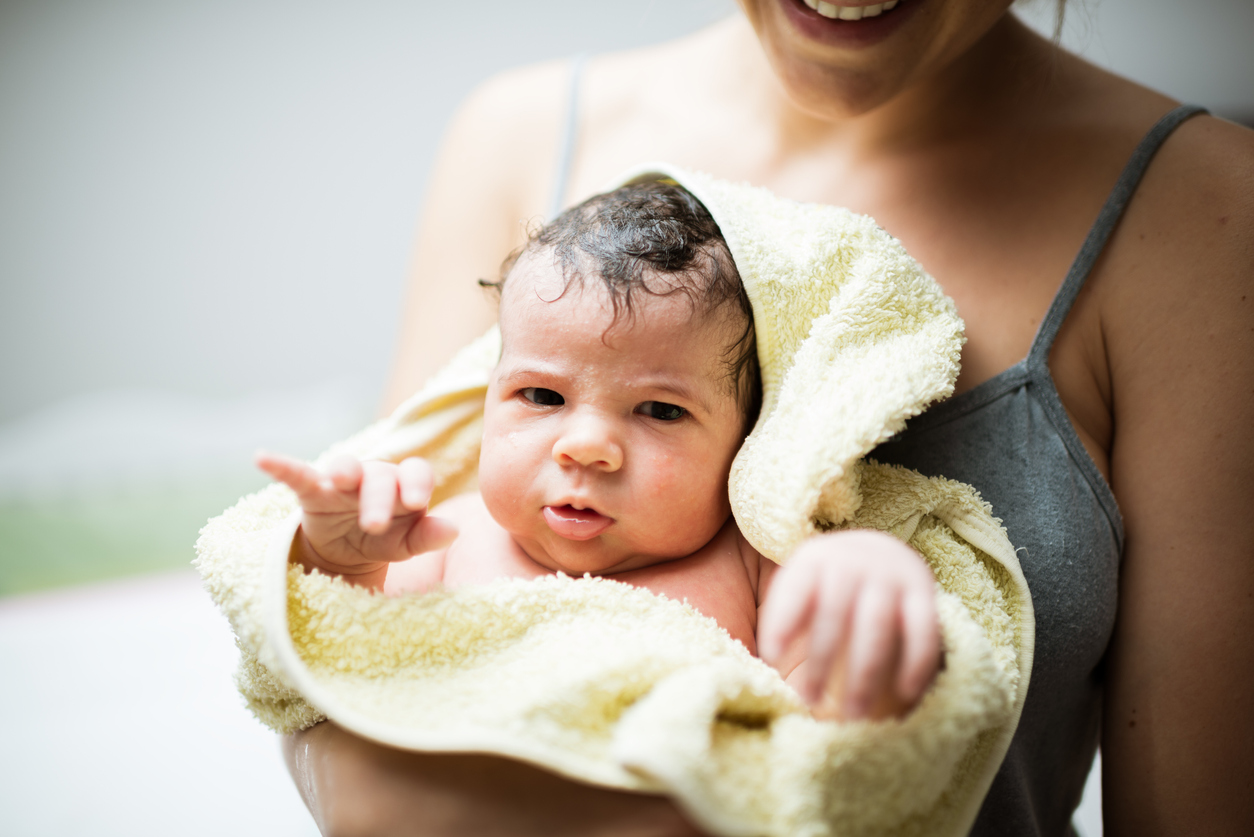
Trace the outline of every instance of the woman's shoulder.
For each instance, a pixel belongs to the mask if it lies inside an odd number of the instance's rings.
[[[1163,147],[1157,169],[1147,172],[1145,206],[1141,214],[1131,216],[1148,226],[1147,235],[1159,233],[1159,249],[1166,264],[1194,277],[1204,272],[1221,287],[1249,289],[1254,280],[1254,177],[1254,130],[1203,114],[1184,123]],[[1177,241],[1173,246],[1165,243],[1168,234]]]
[[[548,212],[552,186],[559,180],[557,153],[562,145],[572,107],[575,111],[576,155],[599,149],[625,129],[636,142],[642,129],[649,137],[672,130],[686,119],[694,97],[701,99],[703,92],[675,87],[677,77],[688,77],[705,65],[722,25],[672,41],[577,59],[573,56],[507,69],[484,80],[463,100],[446,133],[441,163],[446,170],[460,159],[469,164],[465,171],[478,182],[490,183],[493,200],[510,204],[511,217],[531,218]],[[598,184],[609,175],[598,169]]]
[[[728,21],[673,40],[607,53],[569,57],[515,67],[499,72],[477,85],[463,102],[454,121],[472,128],[491,130],[509,129],[508,140],[541,141],[551,149],[571,103],[572,81],[576,82],[580,120],[592,111],[619,114],[636,111],[642,106],[668,104],[681,110],[691,106],[693,91],[675,88],[677,76],[689,76],[694,68],[707,67],[735,27]]]
[[[1254,130],[1206,113],[1201,113],[1182,122],[1165,140],[1146,171],[1145,178],[1136,198],[1156,215],[1191,217],[1201,205],[1213,209],[1209,214],[1241,213],[1254,209]],[[1157,109],[1165,116],[1166,107],[1159,105]]]
[[[1108,420],[1105,438],[1113,459],[1110,469],[1126,517],[1137,515],[1131,483],[1149,476],[1141,470],[1154,460],[1146,454],[1158,441],[1188,433],[1217,438],[1229,427],[1254,420],[1254,403],[1239,382],[1254,376],[1254,185],[1254,131],[1206,114],[1184,120],[1165,140],[1149,164],[1093,271],[1088,334],[1096,374],[1102,376]],[[1201,470],[1204,458],[1196,457],[1186,468]],[[1230,449],[1240,459],[1245,444]],[[1129,457],[1140,457],[1141,464],[1129,465]]]
[[[1146,169],[1145,176],[1128,207],[1130,218],[1139,211],[1163,218],[1195,216],[1198,202],[1217,208],[1226,207],[1236,213],[1254,204],[1254,130],[1204,113],[1185,120],[1168,135]],[[1059,85],[1056,105],[1050,120],[1084,140],[1080,146],[1097,156],[1109,156],[1123,164],[1131,150],[1160,119],[1181,103],[1165,95],[1062,52],[1065,69],[1059,74],[1068,80]]]
[[[1147,323],[1179,318],[1182,308],[1236,311],[1231,307],[1254,280],[1254,138],[1253,130],[1204,113],[1186,119],[1167,135],[1149,161],[1128,200],[1096,267],[1090,289],[1099,311],[1108,352],[1116,354],[1142,344]],[[1052,119],[1061,141],[1073,141],[1077,168],[1093,167],[1095,196],[1105,194],[1137,145],[1156,123],[1181,103],[1069,56],[1067,102],[1056,109]],[[1120,360],[1111,355],[1112,367]]]
[[[1216,313],[1239,314],[1241,306],[1233,307],[1254,288],[1254,131],[1209,115],[1197,115],[1184,122],[1164,142],[1147,169],[1111,243],[1107,258],[1113,269],[1105,315],[1139,330],[1153,311],[1175,317],[1183,306],[1211,309]]]
[[[1233,254],[1224,250],[1235,246],[1249,255],[1251,236],[1254,231],[1254,130],[1210,115],[1200,115],[1183,124],[1164,146],[1156,165],[1159,170],[1146,173],[1150,197],[1158,199],[1157,212],[1200,233],[1208,230],[1207,243],[1216,256]]]
[[[447,175],[456,181],[452,188],[474,191],[486,210],[503,210],[509,219],[527,218],[543,214],[547,210],[546,201],[555,173],[556,158],[554,149],[558,146],[569,95],[570,60],[554,60],[507,70],[490,77],[476,86],[460,105],[447,128],[435,176]]]
[[[514,67],[495,74],[476,85],[461,105],[457,118],[473,122],[482,121],[486,127],[509,121],[521,126],[543,123],[560,112],[564,107],[567,89],[574,59],[565,58]]]

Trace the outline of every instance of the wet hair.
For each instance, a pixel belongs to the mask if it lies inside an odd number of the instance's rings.
[[[603,338],[623,319],[632,322],[635,301],[640,294],[655,296],[685,295],[696,318],[730,314],[729,322],[742,324],[724,352],[728,380],[746,415],[746,428],[751,427],[761,407],[761,378],[758,364],[752,308],[722,233],[710,213],[693,195],[673,183],[653,182],[626,186],[595,196],[571,208],[530,235],[528,242],[510,254],[502,265],[499,281],[479,281],[503,294],[510,273],[522,256],[550,250],[565,282],[560,295],[598,279],[607,292],[614,317]]]

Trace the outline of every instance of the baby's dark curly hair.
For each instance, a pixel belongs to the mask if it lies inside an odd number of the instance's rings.
[[[510,254],[502,265],[500,280],[479,282],[502,293],[512,268],[524,254],[551,249],[565,281],[564,294],[575,282],[581,287],[591,274],[599,278],[608,292],[613,314],[610,330],[624,317],[630,322],[634,316],[633,297],[641,293],[657,296],[684,294],[691,304],[693,317],[709,317],[729,308],[728,313],[744,324],[725,352],[728,378],[745,412],[747,429],[755,421],[761,405],[761,380],[757,357],[752,308],[722,233],[710,213],[693,195],[673,183],[653,182],[626,186],[595,196],[571,208],[532,234],[528,242]]]

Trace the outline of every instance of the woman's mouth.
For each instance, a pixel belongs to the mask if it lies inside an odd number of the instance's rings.
[[[887,0],[881,3],[855,6],[831,4],[822,0],[804,0],[806,5],[823,17],[848,21],[855,21],[878,16],[884,12],[892,10],[898,5],[898,0]]]
[[[579,541],[588,540],[602,534],[615,520],[592,509],[584,508],[576,508],[569,504],[560,506],[544,506],[543,511],[544,519],[554,533],[567,539]]]
[[[925,0],[886,0],[886,2],[849,5],[849,0],[844,0],[844,4],[830,3],[823,0],[780,0],[783,10],[794,26],[806,37],[835,46],[850,48],[865,47],[883,40],[902,25]]]

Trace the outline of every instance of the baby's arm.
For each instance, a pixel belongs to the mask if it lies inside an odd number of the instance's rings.
[[[936,583],[928,566],[914,550],[896,538],[881,532],[855,530],[817,536],[804,543],[784,566],[766,580],[756,639],[761,657],[778,668],[820,717],[858,718],[900,716],[913,709],[935,677],[941,662],[940,634],[934,599]]]
[[[457,528],[446,520],[426,514],[434,482],[430,468],[422,459],[410,458],[398,464],[378,461],[361,461],[348,456],[335,458],[322,473],[303,461],[262,451],[255,456],[258,467],[275,479],[288,485],[296,494],[302,506],[301,528],[293,542],[291,560],[311,569],[338,576],[356,585],[382,590],[391,564],[449,545],[457,536]]]

